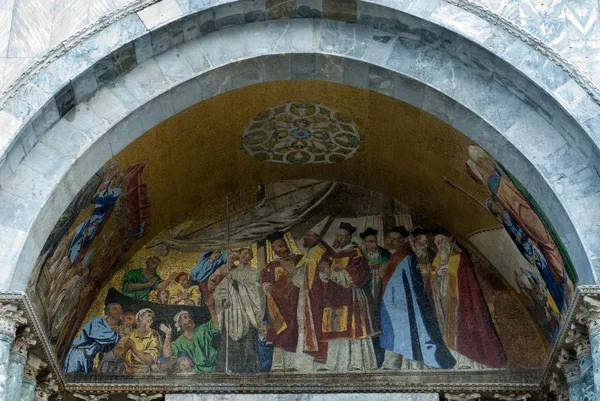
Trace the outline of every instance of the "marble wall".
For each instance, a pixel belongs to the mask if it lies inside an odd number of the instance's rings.
[[[0,5],[0,90],[6,89],[22,73],[33,63],[54,47],[60,46],[61,42],[116,10],[137,5],[141,7],[139,0],[1,0]],[[455,4],[477,4],[519,26],[544,42],[569,60],[598,85],[600,81],[600,26],[598,22],[598,0],[551,0],[543,2],[536,0],[450,0]],[[163,0],[165,13],[176,13],[189,7],[193,0]],[[297,0],[298,5],[305,3],[309,6],[322,3],[322,0],[303,2]],[[156,1],[144,1],[145,7]]]
[[[369,394],[367,398],[363,393],[349,393],[347,394],[261,394],[257,395],[239,394],[165,394],[165,401],[252,401],[256,400],[267,401],[364,401],[366,400],[373,401],[438,401],[439,397],[438,393],[393,393]]]

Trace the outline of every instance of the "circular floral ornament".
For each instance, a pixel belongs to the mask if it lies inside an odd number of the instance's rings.
[[[344,161],[354,156],[357,151],[361,149],[361,139],[356,125],[346,116],[338,111],[317,103],[287,103],[264,110],[249,122],[243,134],[243,148],[247,154],[256,159],[266,162],[290,164],[298,163],[302,164],[333,163]]]

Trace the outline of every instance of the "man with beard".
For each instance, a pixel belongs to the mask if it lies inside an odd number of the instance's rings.
[[[382,280],[383,294],[380,315],[383,334],[380,339],[381,347],[386,350],[382,369],[388,370],[399,369],[424,369],[423,363],[431,367],[452,368],[456,362],[445,345],[433,311],[425,292],[423,280],[416,256],[408,240],[408,231],[403,227],[399,227],[396,232],[403,232],[402,237],[394,243],[397,247],[388,264],[382,271]]]
[[[362,246],[362,251],[367,258],[370,271],[370,279],[364,287],[371,293],[374,303],[374,310],[377,316],[379,315],[382,294],[381,289],[382,279],[379,270],[384,266],[386,266],[391,257],[391,252],[378,245],[377,238],[378,230],[368,227],[360,236],[363,241]],[[382,365],[384,358],[385,351],[380,347],[380,337],[373,337],[373,344],[378,368]]]
[[[373,309],[373,299],[370,292],[363,288],[371,277],[367,259],[359,248],[351,240],[352,235],[357,229],[350,224],[343,221],[336,232],[333,245],[334,251],[331,264],[323,265],[320,269],[320,279],[327,284],[323,308],[323,330],[322,340],[328,342],[328,351],[325,369],[338,371],[357,370],[371,370],[377,368],[377,362],[371,337],[380,334],[379,323]]]
[[[157,273],[157,269],[161,262],[157,256],[147,257],[144,268],[133,269],[127,272],[123,280],[123,284],[122,291],[124,295],[134,298],[148,301],[150,292],[154,290],[158,292],[167,287],[170,283],[174,281],[177,273],[173,272],[170,277],[163,281]]]
[[[391,253],[394,253],[396,249],[404,243],[405,238],[407,238],[410,234],[404,226],[394,226],[384,239],[384,245],[383,247]]]
[[[229,371],[236,373],[260,372],[260,365],[258,355],[258,330],[262,324],[266,303],[266,297],[260,282],[260,273],[250,265],[253,258],[253,253],[248,247],[239,251],[239,266],[230,270],[225,277],[217,286],[214,293],[215,306],[218,318],[230,339],[229,348]]]
[[[425,228],[418,227],[411,232],[412,242],[413,249],[417,257],[417,261],[424,283],[426,294],[432,306],[433,304],[432,290],[431,281],[431,265],[432,255],[430,255],[429,245],[429,241],[427,236],[428,232]]]
[[[432,291],[436,316],[443,335],[444,341],[457,361],[456,368],[463,369],[475,369],[487,366],[497,368],[506,365],[507,359],[472,266],[470,258],[466,252],[456,247],[454,237],[443,229],[434,232],[434,242],[437,248],[437,254],[432,264]]]
[[[275,232],[266,237],[272,247],[274,255],[273,261],[266,265],[261,272],[262,285],[266,295],[268,316],[267,341],[272,342],[274,347],[272,370],[300,370],[299,362],[304,353],[296,354],[298,339],[298,322],[297,309],[299,289],[293,283],[293,278],[296,273],[296,265],[302,259],[302,255],[295,255],[291,252],[282,232]],[[309,365],[312,366],[312,360]]]
[[[116,303],[112,303],[105,306],[105,316],[97,316],[93,318],[84,326],[80,335],[73,340],[71,349],[67,355],[64,365],[64,372],[79,372],[88,373],[92,372],[94,357],[99,353],[111,351],[116,345],[121,337],[119,333],[123,312],[121,305]]]
[[[212,320],[196,326],[195,322],[189,312],[184,310],[177,313],[174,318],[176,330],[180,334],[176,339],[172,341],[172,328],[162,323],[159,328],[165,335],[163,347],[163,353],[165,357],[176,357],[187,356],[193,361],[195,373],[208,373],[212,372],[216,369],[218,360],[218,352],[213,346],[212,342],[214,337],[219,334],[217,317],[212,309],[210,309]]]
[[[123,373],[124,361],[121,355],[115,354],[115,349],[114,349],[106,353],[100,355],[100,361],[98,367],[98,373]],[[129,311],[123,314],[122,322],[119,329],[119,333],[121,336],[125,336],[133,330],[136,323],[136,313]]]
[[[298,263],[296,273],[292,281],[299,289],[297,312],[298,322],[298,342],[296,354],[304,353],[314,358],[315,362],[324,363],[327,357],[327,343],[322,342],[323,299],[325,294],[326,284],[318,278],[319,269],[329,265],[330,257],[333,253],[332,249],[322,241],[320,236],[326,225],[329,217],[326,217],[305,234],[303,241],[303,246],[307,252]]]

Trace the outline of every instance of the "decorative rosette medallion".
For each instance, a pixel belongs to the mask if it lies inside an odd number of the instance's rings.
[[[345,115],[338,111],[322,105],[313,103],[304,104],[298,103],[288,103],[266,109],[249,122],[243,134],[243,148],[247,154],[256,159],[266,162],[291,164],[298,163],[302,164],[333,163],[344,161],[354,156],[357,151],[361,149],[361,139],[356,125]]]

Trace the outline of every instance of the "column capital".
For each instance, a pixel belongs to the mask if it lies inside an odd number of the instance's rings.
[[[0,334],[4,334],[13,337],[15,337],[17,327],[18,327],[27,323],[27,320],[24,316],[24,312],[18,309],[18,305],[12,303],[0,302]]]
[[[589,296],[584,296],[583,301],[586,306],[587,315],[585,316],[586,320],[586,324],[591,334],[600,330],[600,300],[593,298]],[[582,318],[584,315],[582,312]],[[579,316],[576,317],[579,319]]]
[[[46,367],[48,365],[40,359],[37,355],[33,354],[29,354],[25,367],[24,374],[24,378],[30,379],[35,381],[40,370]]]
[[[29,327],[26,327],[18,333],[14,341],[12,346],[11,353],[20,355],[26,358],[29,348],[37,343],[36,339],[34,334]]]
[[[494,394],[494,399],[497,399],[501,401],[526,401],[530,399],[531,398],[531,394],[527,393],[523,394],[501,394],[498,393]]]
[[[568,389],[566,385],[558,373],[554,372],[550,378],[549,387],[549,392],[555,394],[557,401],[568,401]]]
[[[37,384],[35,392],[35,401],[48,401],[50,397],[54,394],[58,392],[58,386],[56,380],[51,373],[44,378],[40,381]]]
[[[445,400],[454,401],[480,401],[481,399],[481,394],[477,393],[466,394],[464,393],[446,393],[445,396]]]

